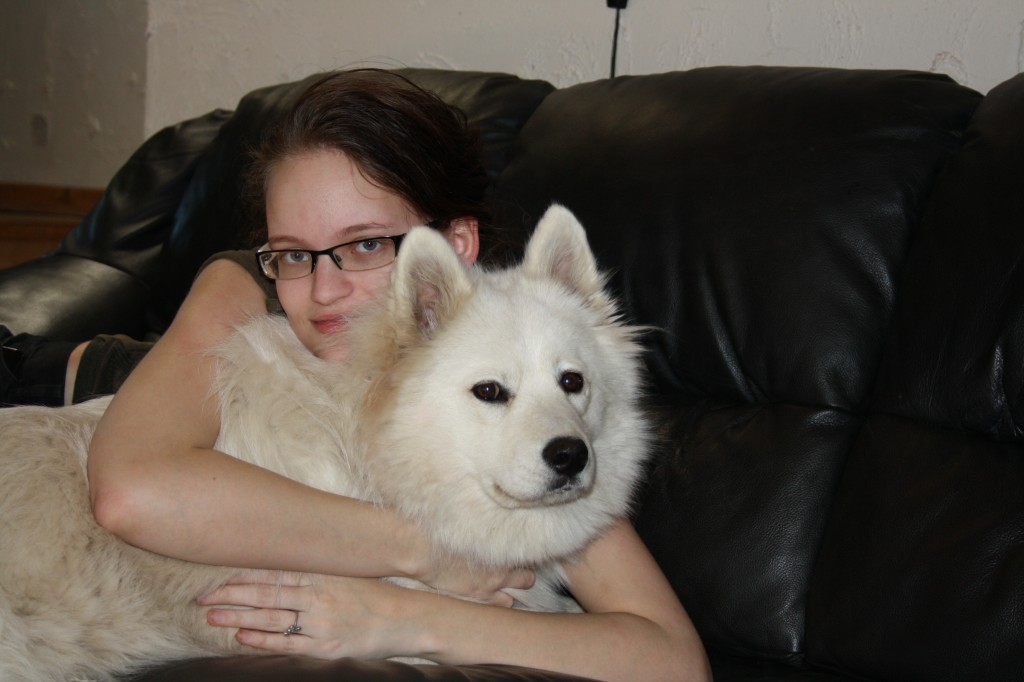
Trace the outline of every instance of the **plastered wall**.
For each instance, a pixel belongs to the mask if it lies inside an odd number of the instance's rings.
[[[615,13],[601,0],[0,0],[0,15],[16,19],[0,24],[0,180],[101,187],[133,148],[162,126],[217,108],[233,108],[239,97],[253,88],[322,70],[358,65],[413,66],[504,71],[566,85],[609,76]],[[774,64],[874,68],[909,68],[942,72],[983,92],[1024,69],[1024,0],[632,0],[620,16],[617,74],[640,74],[718,64]],[[48,121],[41,135],[40,113]]]
[[[82,187],[101,187],[144,137],[145,111],[147,9],[145,2],[110,0],[0,0],[0,182],[20,182]]]

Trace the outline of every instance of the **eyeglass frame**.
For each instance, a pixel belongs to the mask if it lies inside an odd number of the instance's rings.
[[[263,275],[272,281],[299,279],[312,275],[315,271],[320,256],[327,255],[339,271],[345,271],[341,260],[334,257],[333,252],[337,249],[364,241],[389,240],[394,244],[395,252],[395,258],[397,259],[401,244],[407,233],[401,233],[394,235],[368,236],[359,238],[320,250],[290,248],[282,249],[269,249],[262,247],[255,252],[258,267]],[[268,272],[261,257],[263,254],[281,253],[293,252],[308,253],[311,257],[311,265],[309,273],[297,277],[287,278],[276,277]],[[440,225],[444,223],[444,219],[435,219],[422,224],[433,229],[439,229]],[[348,269],[349,272],[367,272],[389,265],[395,261],[393,259],[376,267],[357,270]]]

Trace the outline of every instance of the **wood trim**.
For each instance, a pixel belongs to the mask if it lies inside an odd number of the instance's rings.
[[[19,216],[7,218],[0,213],[0,244],[5,244],[19,242],[28,242],[47,241],[58,242],[71,230],[78,225],[79,219],[74,217],[26,218]]]
[[[14,266],[37,258],[57,247],[63,238],[99,200],[104,190],[97,189],[35,185],[17,183],[0,183],[0,269]]]
[[[52,186],[16,183],[0,183],[0,212],[36,213],[81,216],[88,212],[99,200],[103,193],[103,189]]]

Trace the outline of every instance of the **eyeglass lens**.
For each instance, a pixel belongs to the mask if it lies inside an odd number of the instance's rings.
[[[260,254],[260,262],[265,272],[274,279],[293,279],[307,276],[312,273],[321,255],[328,255],[339,269],[351,271],[369,270],[385,266],[395,259],[397,250],[395,242],[392,238],[370,238],[340,245],[323,251],[297,250],[285,250],[269,252]]]

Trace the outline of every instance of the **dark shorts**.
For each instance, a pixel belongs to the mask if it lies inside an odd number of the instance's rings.
[[[55,341],[28,333],[12,334],[4,325],[0,326],[0,406],[34,404],[57,406],[64,404],[64,390],[68,358],[79,342]],[[156,335],[148,335],[144,342],[120,335],[99,335],[90,341],[82,357],[77,371],[73,396],[74,403],[116,392],[130,373],[155,343]],[[241,265],[262,288],[267,298],[268,312],[282,313],[273,283],[261,274],[253,251],[226,251],[211,256],[202,267],[216,260],[227,259]]]
[[[45,338],[29,334],[13,334],[5,327],[0,324],[0,405],[48,405],[55,406],[63,404],[67,362],[69,355],[78,344],[74,342],[52,342]]]
[[[153,342],[139,341],[123,335],[99,335],[90,342],[82,356],[76,377],[73,395],[73,402],[78,403],[91,398],[114,393],[153,345]]]

